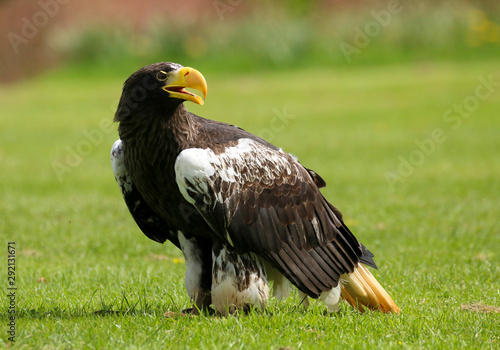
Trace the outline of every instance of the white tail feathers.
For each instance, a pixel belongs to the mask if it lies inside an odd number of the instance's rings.
[[[367,309],[376,310],[380,310],[385,313],[390,312],[400,313],[400,310],[388,294],[364,265],[360,263],[353,273],[341,275],[341,296],[352,306],[362,312],[363,312]]]

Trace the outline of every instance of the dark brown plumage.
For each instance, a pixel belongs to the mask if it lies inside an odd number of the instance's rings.
[[[325,199],[319,190],[326,185],[325,181],[313,171],[302,166],[296,159],[266,141],[235,126],[205,119],[188,112],[183,102],[187,100],[202,104],[201,99],[185,91],[184,87],[194,87],[206,94],[204,79],[199,72],[170,63],[159,63],[141,69],[132,75],[125,83],[115,119],[119,124],[120,143],[113,148],[116,154],[112,160],[116,177],[128,206],[140,228],[151,238],[161,242],[169,240],[182,249],[187,261],[186,286],[197,307],[207,307],[212,302],[219,312],[230,303],[242,307],[245,303],[264,305],[268,295],[267,278],[276,269],[302,292],[314,298],[326,298],[338,288],[341,276],[355,272],[360,262],[376,268],[370,252],[360,244],[344,223],[340,212]],[[237,286],[238,297],[230,300],[226,291],[232,285]],[[399,310],[391,299],[384,311]]]

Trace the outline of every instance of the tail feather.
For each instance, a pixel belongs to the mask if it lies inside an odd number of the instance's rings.
[[[341,275],[341,296],[352,306],[362,312],[363,312],[367,309],[380,310],[385,313],[390,312],[400,313],[400,310],[388,294],[364,265],[360,263],[353,273]]]

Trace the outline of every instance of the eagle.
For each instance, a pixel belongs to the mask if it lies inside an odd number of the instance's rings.
[[[369,309],[398,313],[399,308],[366,267],[377,268],[371,252],[359,242],[346,225],[339,210],[327,201],[319,190],[327,185],[320,175],[302,165],[297,158],[261,138],[233,125],[206,119],[187,111],[186,100],[203,106],[207,91],[206,79],[196,69],[169,62],[161,62],[142,67],[125,81],[114,119],[118,124],[119,139],[112,145],[111,160],[114,176],[132,217],[146,236],[159,243],[169,241],[182,251],[186,262],[185,286],[194,306],[184,312],[195,314],[205,310],[225,315],[252,309],[264,309],[270,297],[270,281],[273,296],[282,300],[288,297],[293,286],[297,288],[303,305],[309,306],[308,297],[323,300],[329,312],[338,311],[341,298],[360,311]],[[204,97],[190,92],[186,87],[199,91]]]

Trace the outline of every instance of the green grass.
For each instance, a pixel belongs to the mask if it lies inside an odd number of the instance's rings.
[[[210,88],[205,106],[187,105],[190,110],[203,116],[236,124],[250,131],[270,138],[273,143],[298,156],[304,165],[316,170],[329,184],[323,192],[343,213],[354,234],[375,253],[380,270],[373,273],[402,309],[401,315],[386,315],[375,312],[360,314],[343,304],[341,313],[326,317],[322,304],[315,302],[307,312],[300,308],[297,293],[285,302],[270,301],[269,312],[229,318],[204,317],[165,319],[164,312],[190,306],[184,288],[182,254],[170,244],[161,245],[147,239],[138,229],[126,209],[113,178],[108,153],[117,136],[116,125],[98,125],[111,120],[127,71],[121,77],[86,77],[76,71],[66,70],[0,89],[0,171],[1,177],[0,226],[5,262],[7,241],[17,242],[17,348],[35,349],[195,349],[260,348],[264,349],[399,348],[498,348],[500,344],[500,313],[464,311],[460,306],[479,303],[500,308],[500,230],[498,204],[500,192],[499,130],[500,88],[496,89],[455,131],[443,118],[444,112],[473,94],[481,76],[500,78],[497,61],[460,64],[437,64],[372,67],[304,69],[246,74],[204,72]],[[417,147],[413,140],[429,138],[435,128],[441,128],[448,138],[398,183],[387,182],[387,175],[398,171],[400,156],[406,159]],[[7,299],[2,296],[0,348],[6,345]],[[288,123],[276,122],[276,111],[289,113]],[[124,311],[120,314],[95,314],[100,310]],[[57,175],[53,167],[57,163],[66,171]],[[7,284],[6,266],[2,286]]]

